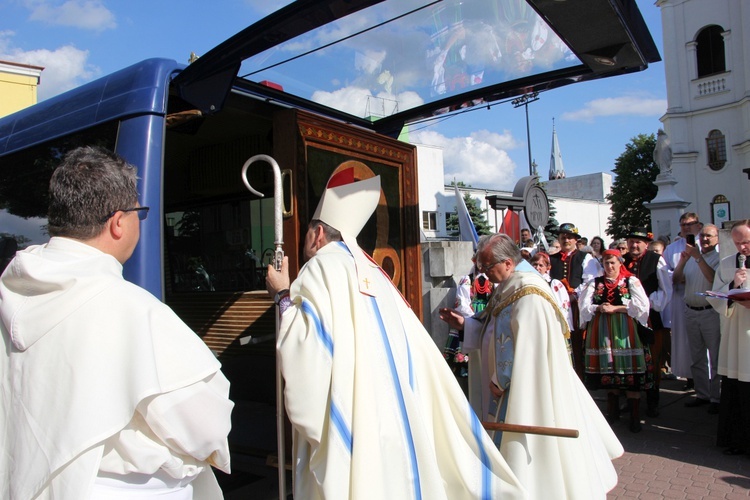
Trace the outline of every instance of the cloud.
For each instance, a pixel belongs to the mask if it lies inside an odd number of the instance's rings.
[[[47,0],[26,0],[26,7],[31,10],[29,20],[37,21],[52,25],[65,26],[100,32],[109,29],[115,29],[117,25],[114,14],[99,0],[68,0],[60,4],[56,2]]]
[[[563,113],[560,119],[571,121],[580,121],[593,122],[597,117],[623,115],[646,116],[653,116],[658,117],[664,114],[667,108],[667,101],[663,99],[644,98],[631,96],[621,96],[623,97],[597,99],[587,102],[582,110]]]
[[[14,33],[9,31],[2,31],[0,35],[0,59],[31,65],[44,67],[38,89],[38,96],[40,101],[78,86],[98,76],[100,72],[98,68],[87,63],[89,55],[88,51],[78,49],[71,45],[62,46],[53,50],[43,49],[24,51],[14,46],[11,39]]]
[[[381,117],[390,115],[398,110],[408,109],[423,104],[423,100],[413,91],[396,94],[381,92],[375,95],[368,89],[354,86],[339,89],[332,92],[320,91],[315,91],[311,97],[312,101],[340,110],[358,117],[375,116]]]
[[[468,136],[449,138],[435,131],[423,130],[409,133],[411,142],[439,147],[443,148],[444,166],[444,181],[447,185],[455,179],[473,187],[500,189],[513,189],[516,179],[515,173],[516,165],[505,150],[517,148],[519,144],[507,129],[501,134],[484,130],[475,132]]]

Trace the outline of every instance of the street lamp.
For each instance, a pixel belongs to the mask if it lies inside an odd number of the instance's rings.
[[[529,171],[529,175],[534,175],[532,163],[529,122],[528,107],[529,103],[539,100],[539,92],[531,92],[533,93],[525,94],[511,101],[511,102],[515,109],[523,105],[525,108],[527,136],[528,153]]]

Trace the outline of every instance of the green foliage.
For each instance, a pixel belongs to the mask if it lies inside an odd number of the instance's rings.
[[[486,217],[487,210],[482,210],[479,201],[474,198],[467,192],[464,192],[463,198],[470,216],[474,224],[476,231],[479,236],[491,234],[492,232]],[[446,220],[446,228],[451,236],[459,236],[460,232],[459,228],[458,217],[456,213],[452,213]],[[458,182],[459,187],[464,186],[462,182]]]
[[[549,206],[549,218],[547,224],[544,229],[544,235],[549,245],[556,237],[554,233],[559,225],[559,223],[556,218],[556,209],[554,203],[554,199],[550,198],[546,188],[546,182],[539,182],[540,187],[547,193]]]
[[[659,168],[653,159],[653,152],[656,145],[656,139],[654,134],[640,134],[627,143],[625,152],[616,159],[614,171],[616,177],[613,183],[611,193],[607,196],[607,200],[611,205],[611,214],[609,218],[606,233],[615,239],[624,237],[632,226],[646,227],[650,231],[650,211],[642,205],[655,198],[658,189],[654,182],[659,172]]]
[[[31,243],[31,239],[23,235],[18,235],[10,233],[4,232],[0,232],[0,239],[10,238],[11,239],[15,239],[17,244],[18,250],[24,249]]]

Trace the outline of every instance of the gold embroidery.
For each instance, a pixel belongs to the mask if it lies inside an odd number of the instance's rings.
[[[563,327],[563,335],[566,339],[570,338],[570,331],[565,316],[553,298],[542,290],[537,287],[530,285],[528,285],[512,293],[508,298],[496,306],[492,306],[492,316],[496,317],[506,308],[512,303],[525,296],[534,294],[544,298],[553,308]],[[489,303],[485,310],[490,310],[490,305]]]

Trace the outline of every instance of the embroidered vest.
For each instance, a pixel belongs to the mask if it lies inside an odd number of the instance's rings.
[[[572,254],[568,256],[567,260],[563,261],[559,252],[550,256],[551,269],[549,273],[551,278],[559,280],[567,279],[569,286],[574,289],[578,287],[582,282],[583,268],[583,261],[586,255],[585,253],[576,250]]]
[[[657,267],[661,256],[651,251],[646,251],[638,261],[634,261],[629,254],[625,256],[625,265],[627,269],[639,279],[647,295],[659,290],[659,284],[657,272]],[[660,329],[664,328],[660,313],[651,308],[649,315],[649,322],[652,329]]]

